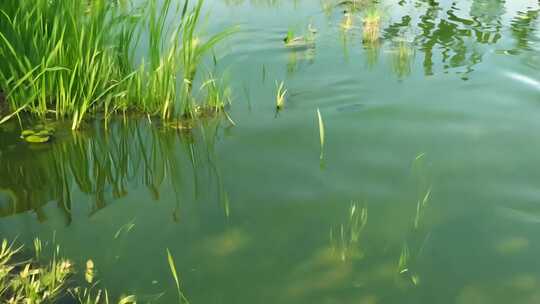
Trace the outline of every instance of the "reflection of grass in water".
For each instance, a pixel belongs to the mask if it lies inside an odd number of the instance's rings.
[[[344,261],[351,258],[362,258],[363,254],[359,247],[360,236],[367,223],[368,213],[367,207],[359,208],[356,203],[352,203],[351,207],[350,207],[348,220],[345,224],[341,224],[338,229],[330,229],[330,240],[335,252],[337,252],[341,260]]]
[[[214,146],[213,142],[217,136],[221,119],[206,120],[206,124],[214,122],[210,128],[204,127],[205,123],[201,122],[201,127],[188,132],[165,131],[148,125],[146,121],[141,119],[133,123],[115,123],[106,130],[97,123],[92,135],[76,133],[59,136],[58,140],[49,146],[47,151],[34,152],[29,151],[22,155],[2,155],[0,183],[3,187],[12,191],[17,199],[11,204],[2,208],[2,217],[29,210],[39,211],[41,206],[51,201],[56,201],[60,209],[64,212],[67,223],[71,223],[72,196],[76,189],[93,198],[93,203],[90,209],[92,214],[107,206],[109,199],[116,199],[126,196],[131,184],[140,182],[147,188],[150,195],[156,200],[160,200],[160,189],[168,183],[174,192],[177,202],[174,216],[179,217],[178,211],[181,197],[185,191],[181,190],[189,180],[194,186],[197,193],[197,168],[196,164],[204,149],[208,149],[208,156],[204,159],[214,159],[215,155],[210,153]],[[193,178],[186,177],[184,167],[191,164]],[[193,133],[204,134],[204,141],[200,140]],[[35,153],[35,157],[31,157],[28,153]]]
[[[364,49],[366,64],[368,68],[372,68],[375,67],[378,62],[380,53],[380,46],[377,40],[376,42],[367,44],[364,44]]]
[[[396,43],[396,45],[393,54],[393,69],[396,74],[401,78],[407,76],[411,73],[412,63],[415,54],[414,50],[410,44],[404,41],[400,41]]]

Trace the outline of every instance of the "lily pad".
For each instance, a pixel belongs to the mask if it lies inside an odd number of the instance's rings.
[[[31,135],[34,135],[36,132],[32,130],[23,130],[21,134],[21,137],[24,138]]]
[[[34,134],[36,135],[31,135],[24,137],[24,139],[26,142],[33,143],[45,143],[49,141],[50,140],[50,136],[45,136]]]
[[[47,129],[44,129],[39,131],[34,135],[41,136],[51,136],[52,134],[52,132]]]
[[[55,129],[53,127],[45,125],[39,124],[34,127],[30,129],[24,130],[21,133],[21,138],[25,140],[26,142],[31,143],[44,143],[49,142],[54,134]]]

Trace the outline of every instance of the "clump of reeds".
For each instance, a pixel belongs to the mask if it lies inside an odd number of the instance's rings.
[[[378,8],[374,6],[368,8],[365,13],[363,17],[363,39],[364,43],[370,43],[370,44],[378,42],[380,35],[381,26],[382,20],[382,11]]]
[[[40,118],[72,119],[72,129],[78,129],[88,115],[103,114],[107,120],[112,114],[133,111],[159,116],[163,119],[194,116],[195,101],[192,92],[193,83],[205,57],[217,44],[235,30],[229,29],[205,39],[199,36],[197,29],[200,19],[203,0],[198,0],[193,7],[186,0],[182,6],[174,6],[172,0],[159,1],[150,0],[146,6],[118,5],[115,1],[95,0],[91,2],[72,0],[22,0],[0,2],[0,29],[0,62],[0,91],[9,109],[9,114],[0,118],[0,123],[27,112]],[[140,35],[148,29],[148,52],[140,61],[135,59],[133,51],[141,42]],[[173,14],[177,23],[170,25],[166,22]]]
[[[7,240],[3,240],[0,250],[0,299],[2,303],[32,303],[53,302],[61,296],[65,289],[67,279],[73,271],[71,262],[67,260],[54,257],[51,263],[47,265],[36,265],[32,260],[19,263],[15,261],[15,256],[20,253],[22,247],[14,247],[13,243],[9,244]]]

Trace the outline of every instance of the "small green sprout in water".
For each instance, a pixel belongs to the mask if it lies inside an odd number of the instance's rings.
[[[324,124],[320,110],[317,107],[317,113],[319,129],[320,141],[320,160],[323,160],[324,154],[324,149],[325,135],[325,131]]]
[[[276,106],[277,110],[280,110],[284,108],[287,93],[287,89],[285,89],[283,80],[279,85],[276,83],[277,88],[276,97]]]

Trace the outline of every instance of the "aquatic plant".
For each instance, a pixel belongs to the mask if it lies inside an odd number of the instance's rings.
[[[70,289],[69,292],[72,296],[74,298],[81,304],[107,304],[112,303],[109,297],[108,290],[99,290],[95,291],[90,288],[85,288],[75,287],[77,288]],[[121,296],[119,300],[115,303],[120,304],[137,304],[136,297],[133,295],[129,295],[127,296]]]
[[[284,82],[282,81],[278,84],[276,80],[277,91],[276,94],[276,109],[279,110],[283,109],[285,102],[287,93],[287,89],[285,89],[284,84]]]
[[[406,242],[402,247],[398,263],[398,268],[397,270],[400,275],[409,271],[409,261],[410,259],[409,248]]]
[[[54,248],[51,261],[46,263],[40,259],[40,255],[42,248],[42,241],[36,238],[34,242],[35,258],[21,259],[23,246],[18,247],[4,239],[0,248],[0,302],[14,304],[19,303],[55,303],[62,298],[64,300],[70,297],[82,304],[106,304],[110,303],[107,291],[99,290],[94,294],[90,291],[94,288],[84,288],[80,286],[68,286],[68,280],[75,272],[74,265],[70,260],[59,257],[60,252],[59,245]],[[137,303],[134,295],[122,296],[117,303],[120,304]]]
[[[363,35],[362,35],[364,43],[374,43],[378,42],[381,28],[382,12],[380,9],[375,6],[372,6],[366,10],[363,17]]]
[[[29,143],[44,143],[49,142],[54,133],[55,129],[51,126],[36,125],[34,128],[30,129],[23,130],[20,137]]]
[[[317,108],[317,112],[320,140],[320,160],[323,160],[324,152],[325,133],[324,124],[319,108]]]
[[[8,115],[0,119],[0,124],[25,112],[43,118],[48,117],[72,119],[72,129],[78,129],[88,115],[102,113],[107,120],[112,114],[133,111],[141,112],[167,119],[177,116],[193,116],[194,103],[191,88],[205,55],[222,40],[235,30],[231,28],[205,39],[199,37],[197,31],[203,0],[198,0],[192,9],[186,0],[183,6],[174,8],[171,0],[164,1],[160,6],[158,0],[151,0],[147,6],[136,7],[131,4],[117,5],[115,1],[97,0],[91,2],[50,0],[24,0],[20,1],[1,1],[0,6],[0,29],[0,60],[4,63],[0,68],[0,91],[10,110]],[[134,49],[140,42],[140,33],[148,27],[148,54],[139,62],[134,59]],[[176,26],[166,27],[167,16],[177,13]],[[184,77],[177,79],[180,72]]]
[[[431,194],[431,188],[429,188],[422,199],[419,199],[417,202],[416,212],[414,220],[414,229],[418,229],[425,209],[429,201]]]
[[[179,303],[181,304],[184,303],[189,304],[189,302],[181,290],[179,277],[176,268],[174,260],[171,253],[170,252],[168,248],[166,251],[167,252],[167,256],[169,267],[176,285],[176,289],[178,294]]]
[[[14,260],[16,255],[20,253],[22,247],[14,247],[13,243],[9,244],[4,238],[0,251],[0,300],[4,303],[44,303],[53,302],[61,296],[65,291],[67,278],[73,273],[72,264],[69,260],[58,258],[56,252],[51,262],[47,265],[36,265],[31,261],[17,262]]]
[[[330,241],[334,249],[338,254],[339,258],[344,261],[350,258],[363,258],[363,253],[358,246],[361,234],[367,224],[368,215],[368,211],[367,207],[358,208],[357,203],[352,202],[349,211],[349,215],[346,223],[340,225],[338,229],[331,228],[330,233]]]
[[[402,247],[398,263],[397,271],[400,276],[404,276],[408,280],[414,285],[418,285],[420,282],[420,276],[412,271],[410,267],[411,261],[413,257],[411,256],[411,252],[407,243],[405,242]]]
[[[416,211],[414,219],[414,229],[417,230],[420,226],[421,221],[423,217],[425,210],[431,198],[432,187],[430,179],[426,172],[425,167],[424,158],[425,160],[425,153],[421,153],[414,159],[413,164],[413,172],[417,180],[416,182],[417,186],[417,196]]]
[[[292,27],[289,28],[285,37],[283,40],[284,43],[287,48],[298,49],[313,48],[315,45],[315,35],[317,32],[317,28],[316,30],[310,22],[307,28],[307,33],[301,35],[297,35]]]
[[[231,90],[224,82],[223,78],[219,79],[215,77],[212,73],[209,73],[205,82],[201,86],[200,91],[204,90],[206,94],[200,106],[195,109],[197,113],[219,113],[224,111],[226,106],[231,103]]]

